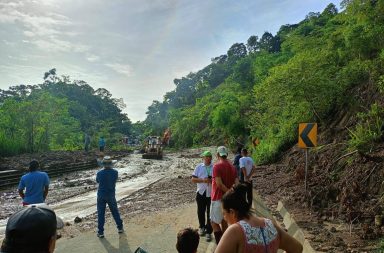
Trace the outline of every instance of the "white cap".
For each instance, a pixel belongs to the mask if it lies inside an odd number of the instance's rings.
[[[226,147],[225,146],[221,146],[217,148],[217,153],[221,156],[228,156],[228,152]]]

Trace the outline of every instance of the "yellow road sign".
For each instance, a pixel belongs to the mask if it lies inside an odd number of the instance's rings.
[[[299,135],[298,146],[301,148],[307,148],[316,147],[317,145],[317,123],[300,123],[299,126]]]

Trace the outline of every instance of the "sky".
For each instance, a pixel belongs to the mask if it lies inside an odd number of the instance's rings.
[[[174,80],[201,69],[210,63],[211,58],[224,54],[235,43],[245,43],[250,36],[255,35],[260,37],[266,31],[276,34],[281,25],[299,23],[310,12],[321,12],[331,1],[339,8],[340,0],[176,0],[0,0],[0,89],[7,89],[11,86],[22,84],[42,84],[44,73],[53,68],[57,69],[56,74],[70,76],[71,80],[84,80],[95,89],[104,88],[109,90],[114,98],[123,98],[126,105],[124,111],[133,122],[145,120],[147,108],[155,100],[163,101],[164,94],[175,89]]]

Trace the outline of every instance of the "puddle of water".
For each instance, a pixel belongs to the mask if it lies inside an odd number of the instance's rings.
[[[96,212],[96,198],[98,192],[94,191],[72,198],[66,200],[55,204],[50,206],[55,210],[55,213],[65,221],[73,221],[76,216],[80,217],[84,217]],[[145,177],[139,177],[132,180],[117,183],[116,188],[116,200],[118,201],[126,197],[130,194],[156,181],[161,178],[153,178],[149,179]]]

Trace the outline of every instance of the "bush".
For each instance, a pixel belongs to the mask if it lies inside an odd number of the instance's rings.
[[[359,122],[356,126],[355,129],[350,131],[349,149],[354,150],[358,150],[359,152],[366,153],[371,151],[375,143],[383,138],[384,122],[384,108],[376,103],[372,105],[370,110],[366,113],[362,113],[358,114]]]

